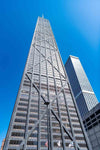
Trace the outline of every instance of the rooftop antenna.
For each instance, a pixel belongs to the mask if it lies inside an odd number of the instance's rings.
[[[42,18],[44,18],[44,15],[42,13]]]

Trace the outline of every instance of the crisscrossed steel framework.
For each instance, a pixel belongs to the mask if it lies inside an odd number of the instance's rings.
[[[33,38],[31,45],[30,50],[25,68],[22,79],[18,94],[14,108],[10,123],[6,138],[6,141],[4,146],[4,150],[10,149],[25,150],[48,150],[46,149],[53,150],[57,150],[59,147],[59,150],[91,150],[88,139],[84,130],[76,104],[69,84],[59,52],[48,20],[39,17],[37,23]],[[46,142],[48,142],[48,146],[45,145]],[[73,142],[72,146],[69,145]],[[60,142],[60,145],[57,144]]]

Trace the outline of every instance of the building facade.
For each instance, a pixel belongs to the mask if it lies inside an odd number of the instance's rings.
[[[76,103],[72,94],[69,83],[67,77],[55,40],[49,21],[46,19],[38,17],[38,18],[30,49],[22,79],[17,97],[13,111],[11,119],[6,137],[4,146],[3,150],[62,150],[92,150],[91,145],[90,145],[86,134],[77,108]]]
[[[66,70],[69,80],[74,96],[80,112],[82,119],[84,115],[94,107],[95,107],[97,103],[98,105],[98,101],[91,86],[89,81],[82,66],[80,61],[78,57],[73,56],[69,56],[69,57],[65,65]]]
[[[100,150],[100,103],[98,104],[84,116],[83,121],[85,128],[87,132],[87,134],[88,136],[93,149],[94,150]]]

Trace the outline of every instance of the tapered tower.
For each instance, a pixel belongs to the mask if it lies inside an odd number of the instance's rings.
[[[38,17],[37,23],[30,48],[30,49],[25,68],[17,97],[12,115],[5,141],[4,150],[49,150],[91,150],[87,136],[84,130],[83,126],[75,101],[73,97],[64,67],[55,40],[49,21],[46,19]]]

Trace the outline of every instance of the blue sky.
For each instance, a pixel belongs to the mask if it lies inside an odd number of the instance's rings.
[[[74,55],[80,58],[82,64],[89,79],[95,93],[100,102],[100,91],[99,93],[100,85],[100,1],[98,0],[48,0],[20,0],[14,1],[15,0],[4,1],[0,1],[0,145],[3,138],[5,137],[14,105],[18,90],[25,64],[34,31],[37,19],[37,17],[43,14],[45,18],[49,19],[53,30],[54,35],[62,57],[64,65],[69,55]]]

